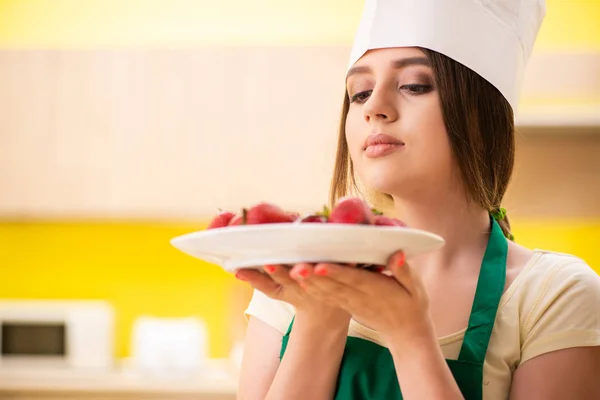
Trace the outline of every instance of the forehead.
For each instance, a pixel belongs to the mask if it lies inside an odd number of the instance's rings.
[[[353,76],[367,73],[368,74],[372,73],[376,70],[383,70],[392,69],[396,70],[405,68],[413,65],[430,66],[430,62],[423,51],[417,48],[403,47],[395,47],[393,48],[386,48],[369,50],[347,71],[346,78],[347,82]]]
[[[368,50],[362,57],[358,59],[352,67],[372,66],[381,64],[390,65],[390,62],[396,60],[406,58],[426,57],[424,53],[421,49],[414,47],[393,47],[391,48],[385,48]]]

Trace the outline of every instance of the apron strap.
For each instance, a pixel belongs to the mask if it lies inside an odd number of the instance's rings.
[[[287,336],[286,337],[290,335],[295,318],[295,313],[294,316],[293,316],[291,321],[288,327],[286,334],[283,336]]]
[[[506,265],[508,249],[508,243],[498,223],[491,217],[492,227],[490,237],[487,245],[479,275],[475,296],[465,336],[459,355],[458,360],[476,363],[483,365],[500,301],[503,294],[506,278]]]

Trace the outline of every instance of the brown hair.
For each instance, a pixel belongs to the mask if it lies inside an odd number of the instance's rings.
[[[449,138],[451,149],[455,157],[470,201],[475,203],[492,213],[498,212],[511,177],[514,163],[515,146],[513,110],[508,102],[496,88],[486,80],[468,68],[444,55],[427,49],[421,49],[429,60],[434,74],[444,121]],[[339,129],[337,152],[333,176],[330,189],[330,200],[332,207],[340,197],[362,191],[357,184],[346,140],[345,123],[350,104],[348,94],[345,93]],[[508,217],[499,221],[505,235],[512,239]],[[391,196],[385,194],[376,194],[380,201],[391,201]]]

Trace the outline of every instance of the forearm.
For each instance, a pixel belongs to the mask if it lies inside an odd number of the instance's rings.
[[[266,398],[267,399],[316,399],[333,399],[339,369],[345,346],[348,326],[340,326],[333,328],[325,327],[321,324],[316,324],[301,315],[297,315],[294,324],[285,353]]]
[[[397,340],[391,340],[389,348],[393,358],[396,371],[404,399],[410,400],[417,399],[434,399],[453,400],[464,399],[447,364],[435,335],[431,333],[422,336],[417,340],[403,343]]]

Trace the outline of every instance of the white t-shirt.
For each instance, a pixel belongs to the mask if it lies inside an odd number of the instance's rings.
[[[513,373],[519,365],[536,356],[556,350],[574,347],[600,345],[600,276],[582,260],[571,255],[540,250],[536,250],[527,264],[502,296],[485,360],[483,378],[483,394],[485,399],[506,399],[509,394]],[[259,319],[285,334],[294,314],[294,307],[284,302],[274,300],[255,290],[245,314]],[[445,359],[457,359],[466,329],[438,339]],[[377,332],[351,320],[348,334],[378,343],[385,346]]]

